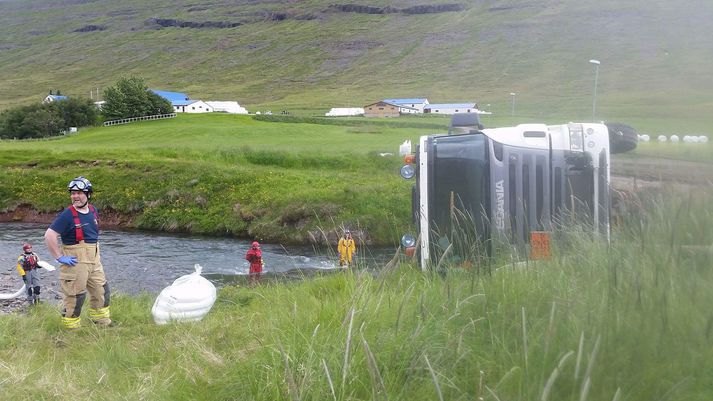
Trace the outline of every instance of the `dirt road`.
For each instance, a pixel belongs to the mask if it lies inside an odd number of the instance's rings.
[[[709,163],[694,162],[666,159],[640,158],[621,158],[616,155],[612,156],[611,171],[612,177],[628,177],[651,181],[670,181],[678,183],[713,185],[713,161]]]

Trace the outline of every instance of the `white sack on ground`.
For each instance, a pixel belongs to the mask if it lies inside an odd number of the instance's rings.
[[[217,297],[215,286],[208,280],[201,276],[202,267],[196,263],[194,273],[182,276],[175,280],[172,284],[161,291],[152,308],[152,313],[155,323],[160,324],[164,324],[170,321],[196,321],[200,320],[210,311]]]

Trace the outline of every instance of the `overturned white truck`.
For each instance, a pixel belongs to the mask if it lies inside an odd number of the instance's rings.
[[[407,179],[415,177],[416,182],[412,190],[412,212],[419,236],[403,235],[402,244],[409,252],[419,251],[420,263],[423,269],[447,259],[455,263],[467,262],[474,253],[490,255],[503,246],[525,255],[530,251],[533,233],[548,233],[577,221],[608,238],[610,229],[610,153],[630,150],[636,146],[636,134],[631,127],[621,124],[570,123],[561,125],[523,124],[513,127],[484,129],[475,114],[454,115],[448,134],[422,136],[413,156],[401,170],[401,175]]]

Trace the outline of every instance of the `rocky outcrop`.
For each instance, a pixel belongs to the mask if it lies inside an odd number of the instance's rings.
[[[152,17],[144,21],[144,27],[157,29],[164,28],[222,29],[233,28],[256,21],[271,21],[278,22],[290,20],[311,20],[321,18],[317,14],[299,14],[288,11],[260,11],[252,14],[245,20],[239,22],[231,21],[188,21],[169,18]],[[325,12],[342,12],[368,14],[405,14],[409,15],[422,14],[429,14],[462,11],[466,8],[464,4],[430,4],[401,8],[388,6],[384,7],[375,7],[356,4],[331,4]],[[90,32],[94,30],[103,30],[107,28],[100,25],[87,25],[76,32]],[[191,9],[195,11],[199,9]]]
[[[245,15],[241,21],[193,21],[154,17],[144,21],[143,29],[158,29],[171,27],[180,28],[205,29],[218,29],[233,28],[254,22],[265,21],[281,22],[288,20],[311,20],[320,18],[320,14],[325,13],[343,12],[373,14],[405,14],[410,15],[465,11],[466,6],[462,4],[430,4],[401,8],[388,6],[384,7],[377,7],[355,4],[333,4],[321,13],[298,13],[293,10],[281,11],[270,11],[264,10]],[[87,25],[82,32],[107,28],[101,26]],[[188,11],[199,11],[203,8],[193,8]]]
[[[242,22],[215,21],[207,21],[201,22],[189,21],[185,21],[173,19],[155,18],[151,18],[146,21],[145,25],[149,26],[154,25],[160,27],[169,27],[192,28],[232,28],[237,27],[242,25]]]
[[[428,5],[421,5],[403,8],[391,7],[392,6],[382,7],[377,7],[355,4],[333,4],[329,6],[329,10],[333,11],[372,14],[393,14],[397,13],[406,14],[426,14],[463,11],[466,7],[461,4],[442,4],[436,5],[432,4]]]
[[[93,25],[89,24],[91,25],[86,25],[73,31],[74,32],[86,32],[103,31],[107,29],[108,28],[104,25]]]

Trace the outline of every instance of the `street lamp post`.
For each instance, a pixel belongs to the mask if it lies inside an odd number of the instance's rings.
[[[511,92],[510,94],[512,97],[512,113],[511,111],[512,116],[514,116],[515,110],[515,98],[516,94],[515,92]]]
[[[596,110],[596,101],[597,91],[598,73],[600,62],[601,61],[594,59],[592,59],[588,61],[595,66],[595,72],[594,87],[593,96],[592,117],[592,122],[595,122]]]
[[[491,124],[492,117],[491,104],[487,104],[487,110],[489,114],[488,115],[488,125],[492,125]]]

